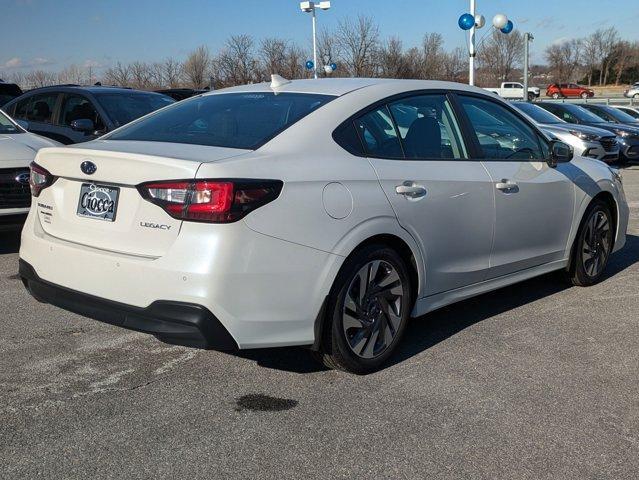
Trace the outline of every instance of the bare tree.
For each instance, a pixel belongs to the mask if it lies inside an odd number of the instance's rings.
[[[254,40],[248,35],[235,35],[230,37],[221,53],[214,59],[214,72],[220,79],[223,85],[234,85],[252,83],[259,79],[258,62],[254,55]]]
[[[376,64],[375,59],[379,45],[379,27],[374,22],[371,17],[363,16],[359,16],[356,21],[349,19],[339,22],[335,35],[340,52],[341,61],[345,66],[348,72],[352,76],[361,77],[374,76],[376,73]]]
[[[54,73],[41,70],[35,70],[30,72],[25,75],[25,83],[28,88],[37,88],[57,84],[57,77]]]
[[[616,46],[614,52],[614,64],[613,68],[615,73],[615,85],[619,85],[621,81],[622,76],[628,67],[633,66],[637,66],[639,63],[639,42],[636,41],[632,43],[625,41],[620,41]]]
[[[131,80],[132,86],[137,89],[149,89],[151,85],[151,67],[146,63],[137,61],[130,64]]]
[[[557,44],[553,44],[546,48],[545,52],[545,56],[554,79],[558,82],[568,82],[572,80],[580,63],[581,53],[581,41],[577,39],[573,39]]]
[[[131,82],[131,72],[130,67],[119,62],[115,66],[107,69],[104,74],[104,80],[106,84],[116,85],[121,86],[130,86]]]
[[[423,78],[433,80],[442,78],[445,62],[445,53],[443,50],[443,38],[441,34],[437,33],[428,33],[424,35],[422,44],[423,52],[423,61],[422,70]]]
[[[80,67],[74,64],[72,64],[62,70],[58,73],[57,78],[58,83],[63,84],[83,84],[86,77],[86,69]]]
[[[480,65],[492,80],[499,82],[507,81],[515,69],[521,65],[524,48],[524,44],[523,35],[517,29],[509,34],[505,34],[495,31],[489,39],[479,51],[478,59]]]
[[[336,37],[334,33],[325,29],[320,32],[317,41],[317,46],[319,59],[326,60],[329,62],[339,62],[339,46]],[[332,75],[341,75],[345,69],[340,65],[338,68],[337,73],[333,73]]]
[[[384,44],[380,46],[378,51],[379,75],[384,78],[406,78],[408,67],[404,53],[402,41],[397,37],[390,37]]]
[[[183,66],[180,62],[173,58],[169,57],[170,58],[165,59],[162,66],[163,68],[163,75],[164,81],[166,86],[170,88],[176,88],[180,85],[183,74]]]
[[[458,47],[450,52],[446,53],[443,62],[444,67],[442,80],[461,82],[467,79],[467,53],[462,48]]]
[[[286,72],[283,70],[288,70],[287,60],[288,48],[288,43],[286,40],[269,37],[260,42],[259,54],[261,58],[261,62],[263,77],[267,79],[270,74],[279,74],[284,76]]]
[[[594,73],[601,61],[600,48],[600,42],[598,36],[600,31],[597,31],[586,37],[582,43],[582,60],[584,65],[587,70],[588,86],[592,85]]]
[[[207,74],[209,71],[211,64],[211,56],[208,47],[201,45],[188,55],[183,67],[185,77],[193,88],[203,88],[207,83]]]

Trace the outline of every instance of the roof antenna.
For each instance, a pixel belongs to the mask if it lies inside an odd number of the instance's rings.
[[[275,89],[283,86],[287,84],[291,83],[291,80],[286,79],[283,77],[277,74],[272,74],[271,77],[271,81],[270,88]]]

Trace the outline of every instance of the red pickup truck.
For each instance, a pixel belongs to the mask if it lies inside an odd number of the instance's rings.
[[[546,96],[554,98],[580,97],[585,99],[594,97],[594,91],[586,87],[584,87],[574,83],[566,83],[556,84],[556,83],[548,86],[546,92]]]

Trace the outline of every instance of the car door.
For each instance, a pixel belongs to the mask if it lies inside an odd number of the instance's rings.
[[[549,146],[545,138],[521,116],[508,106],[486,97],[460,93],[458,97],[460,106],[467,116],[472,129],[475,149],[492,180],[495,194],[496,220],[490,272],[492,278],[563,259],[572,225],[575,196],[574,184],[571,178],[575,170],[570,163],[559,164],[556,169],[549,167],[546,160],[549,154]]]
[[[425,259],[424,292],[426,296],[457,288],[484,280],[488,272],[494,220],[494,195],[491,179],[480,162],[469,158],[456,117],[445,93],[433,93],[416,95],[396,100],[375,108],[358,118],[355,122],[370,161],[376,171],[382,187],[395,212],[400,224],[415,238]]]
[[[63,143],[68,144],[85,142],[93,139],[106,131],[104,122],[89,98],[83,95],[73,93],[68,93],[64,95],[61,107],[58,124],[59,132],[67,139]],[[71,125],[74,120],[91,120],[95,128],[91,131],[86,132],[74,130]]]

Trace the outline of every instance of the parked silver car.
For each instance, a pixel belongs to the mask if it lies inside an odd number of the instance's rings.
[[[607,163],[616,163],[619,158],[620,148],[615,135],[606,130],[588,126],[568,123],[540,107],[531,103],[521,102],[513,102],[514,106],[529,117],[552,138],[558,139],[572,146],[576,155],[602,160]]]
[[[635,82],[629,89],[624,92],[624,97],[639,99],[639,82]]]

